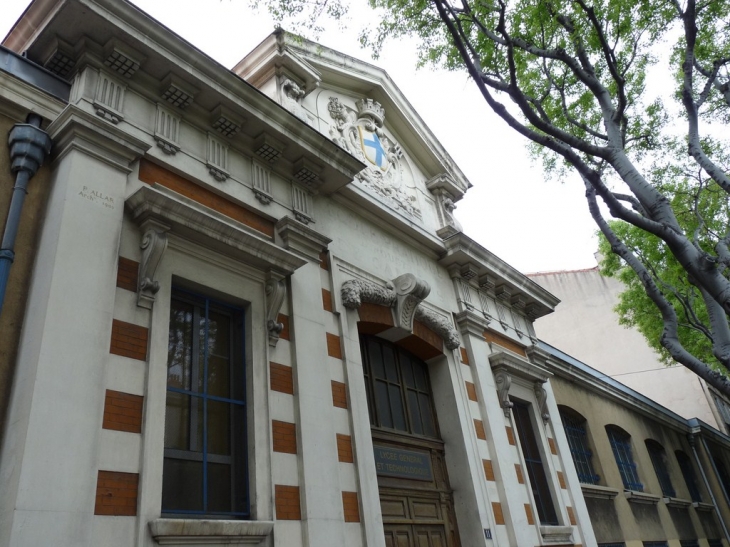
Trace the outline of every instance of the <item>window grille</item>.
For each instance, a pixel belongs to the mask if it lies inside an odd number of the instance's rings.
[[[634,462],[631,447],[631,439],[629,435],[616,428],[611,427],[607,427],[606,430],[623,483],[625,490],[643,491],[643,485],[639,480],[636,464]]]
[[[699,541],[697,540],[680,540],[680,546],[683,547],[699,547]]]
[[[372,336],[361,335],[360,340],[371,425],[375,426],[433,438],[439,437],[433,409],[432,398],[427,366],[423,361],[389,342]]]
[[[175,291],[171,300],[167,372],[167,394],[165,424],[162,502],[162,512],[166,514],[245,518],[249,516],[246,437],[246,421],[243,310],[219,304],[209,299]]]
[[[643,547],[668,547],[668,543],[665,541],[644,541],[643,543]]]
[[[587,443],[585,420],[581,420],[577,417],[570,416],[561,410],[560,414],[576,470],[581,483],[590,484],[598,484],[600,477],[594,471],[592,463],[592,451],[588,448]]]
[[[723,547],[723,544],[721,539],[708,539],[708,547]]]
[[[669,497],[676,497],[676,493],[671,482],[667,462],[666,453],[663,447],[655,441],[649,439],[645,441],[646,446],[659,482],[661,490],[663,495]]]
[[[676,451],[675,453],[678,463],[691,498],[693,502],[702,502],[702,498],[698,487],[696,477],[690,458],[682,451]]]

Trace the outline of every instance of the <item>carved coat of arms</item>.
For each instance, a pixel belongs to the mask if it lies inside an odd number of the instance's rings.
[[[330,97],[328,105],[329,114],[336,123],[329,131],[333,140],[343,148],[363,161],[368,167],[356,176],[358,180],[373,190],[394,208],[409,215],[421,217],[415,197],[403,183],[403,153],[399,145],[389,138],[383,129],[384,110],[380,103],[371,99],[361,99],[356,102],[357,112],[345,106],[335,97]]]

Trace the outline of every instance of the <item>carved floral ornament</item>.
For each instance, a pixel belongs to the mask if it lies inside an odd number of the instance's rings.
[[[403,152],[399,144],[386,134],[383,128],[385,110],[379,102],[369,98],[360,99],[356,103],[357,112],[342,103],[337,97],[329,97],[328,110],[334,123],[330,130],[330,134],[334,142],[362,161],[368,167],[355,176],[357,180],[372,191],[386,203],[398,211],[412,217],[420,218],[421,214],[415,196],[405,183],[403,173],[404,163]]]
[[[368,281],[360,279],[354,279],[344,282],[341,289],[342,303],[347,309],[357,309],[365,302],[395,308],[396,327],[412,332],[414,319],[420,321],[442,338],[447,348],[452,351],[460,346],[460,340],[458,332],[447,318],[420,305],[430,292],[430,286],[424,281],[419,279],[412,274],[403,274],[384,286]]]

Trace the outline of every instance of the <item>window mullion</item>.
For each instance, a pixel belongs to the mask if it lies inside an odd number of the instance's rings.
[[[203,411],[202,443],[203,453],[203,491],[204,511],[208,512],[208,463],[207,459],[208,445],[208,434],[207,436],[208,421],[207,417],[208,411],[208,402],[207,398],[208,392],[208,351],[209,321],[209,301],[206,297],[205,302],[204,332],[203,363]]]

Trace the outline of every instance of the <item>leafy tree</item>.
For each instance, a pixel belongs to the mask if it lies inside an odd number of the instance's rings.
[[[642,327],[637,310],[626,308],[625,318],[656,339],[665,355],[683,364],[730,398],[730,382],[722,372],[730,370],[730,278],[730,232],[727,225],[726,203],[730,181],[724,161],[726,143],[712,127],[727,123],[730,113],[730,32],[730,0],[368,0],[382,14],[379,26],[364,33],[361,41],[377,50],[385,39],[408,35],[420,38],[421,63],[436,63],[455,70],[467,70],[489,107],[511,127],[529,140],[533,153],[543,160],[547,172],[557,176],[569,169],[578,173],[583,181],[589,209],[615,259],[604,270],[617,271],[620,263],[633,272],[628,285],[645,303],[650,300],[660,320],[659,327]],[[342,0],[268,0],[270,12],[293,15],[312,8],[343,15]],[[677,88],[669,101],[647,94],[647,81],[658,76]],[[621,222],[609,222],[607,214]]]

